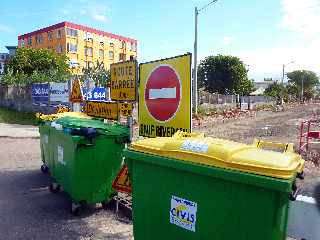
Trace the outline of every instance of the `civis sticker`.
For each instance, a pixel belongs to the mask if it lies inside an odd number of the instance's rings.
[[[57,148],[57,154],[58,152],[57,156],[57,160],[60,164],[64,165],[66,164],[64,160],[64,150],[62,146],[58,145]]]
[[[46,144],[48,144],[48,136],[49,135],[45,134],[43,136],[43,142]]]
[[[208,144],[202,142],[189,140],[185,140],[181,146],[180,149],[188,151],[203,153],[206,153],[208,150]]]
[[[196,228],[196,219],[197,207],[197,203],[181,198],[174,196],[172,196],[171,200],[170,219],[170,223],[174,224],[182,228],[195,232]]]

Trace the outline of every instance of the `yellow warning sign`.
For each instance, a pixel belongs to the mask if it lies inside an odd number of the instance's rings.
[[[110,65],[111,81],[111,98],[112,100],[135,101],[136,99],[136,77],[137,65],[137,61],[133,60],[135,61],[129,61],[112,64]]]
[[[130,182],[128,170],[127,165],[123,165],[123,166],[119,172],[116,178],[113,182],[112,185],[113,189],[119,192],[131,193],[131,182]]]
[[[81,83],[79,79],[77,79],[73,81],[72,88],[69,98],[69,101],[74,103],[79,102],[83,102],[83,95],[81,85]]]
[[[84,108],[85,113],[90,116],[116,120],[118,119],[118,103],[114,102],[100,102],[86,101]]]
[[[129,103],[118,103],[119,115],[121,116],[125,116],[129,117],[132,116],[133,106],[133,104]]]

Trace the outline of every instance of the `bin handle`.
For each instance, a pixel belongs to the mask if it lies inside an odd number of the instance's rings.
[[[254,139],[253,145],[254,145],[258,148],[268,147],[272,147],[280,149],[283,149],[284,152],[287,152],[294,153],[294,147],[293,143],[286,143],[274,142],[266,141],[262,140]]]
[[[78,149],[81,147],[91,147],[95,145],[92,143],[85,143],[83,144],[77,144],[76,147]]]
[[[191,133],[185,132],[178,130],[172,137],[175,139],[188,138],[192,137],[195,138],[204,138],[204,133]]]

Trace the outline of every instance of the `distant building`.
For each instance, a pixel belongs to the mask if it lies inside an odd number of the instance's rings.
[[[262,81],[253,82],[255,90],[256,89],[264,89],[264,90],[270,85],[276,82],[276,80],[274,80],[271,78],[266,78]]]
[[[9,53],[9,57],[11,57],[15,55],[17,48],[17,46],[6,46],[7,50],[8,48]]]
[[[9,57],[9,54],[7,53],[0,53],[0,75],[3,75],[4,73],[5,65]]]
[[[17,46],[6,46],[7,50],[8,48],[9,53],[0,53],[0,75],[3,75],[4,74],[5,66],[8,61],[10,57],[14,56],[17,48]]]
[[[110,64],[137,58],[137,40],[130,38],[106,32],[89,27],[69,22],[62,22],[57,24],[18,36],[18,47],[35,48],[45,48],[52,49],[59,54],[66,54],[70,60],[70,67],[74,73],[81,73],[81,69],[92,66],[96,61],[103,62],[106,67],[109,68]]]

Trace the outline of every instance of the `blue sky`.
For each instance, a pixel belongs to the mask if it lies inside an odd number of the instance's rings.
[[[198,56],[200,60],[209,55],[222,54],[228,54],[240,57],[249,69],[249,76],[257,81],[261,80],[265,77],[281,78],[282,70],[282,65],[292,61],[296,62],[286,66],[286,71],[290,71],[303,68],[312,70],[319,73],[320,59],[320,29],[318,25],[320,21],[320,0],[272,0],[264,1],[248,0],[244,1],[234,0],[219,0],[199,14]],[[127,0],[74,0],[38,1],[32,0],[26,1],[13,0],[1,2],[0,15],[0,52],[6,52],[5,45],[16,45],[18,35],[62,21],[69,21],[97,28],[106,31],[138,39],[138,61],[142,62],[182,54],[186,52],[193,52],[194,32],[194,6],[202,7],[211,0],[165,0],[159,1],[137,0],[133,1]]]

